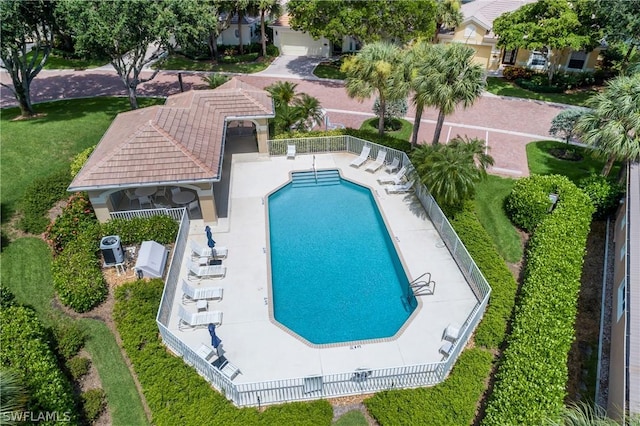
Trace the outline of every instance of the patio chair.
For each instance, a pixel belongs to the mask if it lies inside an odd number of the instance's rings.
[[[409,181],[403,184],[393,185],[387,185],[385,186],[385,190],[388,194],[392,194],[405,193],[411,191],[414,183],[413,181]]]
[[[460,337],[460,331],[459,327],[450,324],[444,329],[442,339],[445,340],[449,341],[453,343]]]
[[[369,172],[374,173],[381,167],[383,166],[386,158],[387,151],[385,150],[379,150],[378,153],[376,160],[368,165],[365,169],[365,170]]]
[[[210,323],[221,325],[222,321],[222,311],[211,311],[194,313],[188,312],[182,305],[178,305],[178,319],[179,317],[178,327],[180,330],[187,329],[194,329],[200,327],[206,326]]]
[[[392,173],[397,170],[400,166],[399,165],[399,159],[398,157],[394,157],[392,161],[389,165],[385,166],[385,171],[388,173]]]
[[[202,344],[196,352],[203,359],[208,362],[213,361],[213,356],[216,355],[217,357],[217,351],[207,345],[203,344]]]
[[[174,195],[180,194],[179,193],[181,192],[181,188],[179,187],[173,187],[171,190],[172,197]]]
[[[133,201],[138,201],[138,196],[135,195],[132,191],[128,190],[124,190],[123,192],[128,199],[129,201],[129,207],[131,210]]]
[[[215,367],[224,375],[230,380],[233,380],[237,375],[241,373],[240,369],[236,366],[228,361],[228,359],[224,356],[220,356],[211,363]]]
[[[159,198],[163,198],[168,205],[170,201],[167,192],[167,187],[163,186],[163,187],[158,188],[154,196],[155,201],[159,200],[157,199]]]
[[[205,246],[201,246],[196,242],[194,240],[190,240],[189,242],[192,253],[191,258],[192,256],[192,260],[195,260],[201,257],[212,257],[212,249],[209,247]]]
[[[406,166],[404,166],[394,175],[393,175],[386,177],[381,177],[377,179],[378,183],[383,184],[388,184],[399,185],[404,177],[407,171]]]
[[[182,292],[183,290],[182,302],[183,304],[195,302],[199,300],[221,300],[223,296],[223,287],[205,287],[197,288],[190,286],[183,278],[182,283]]]
[[[292,158],[290,159],[295,159],[296,153],[296,145],[287,145],[287,159]]]
[[[199,204],[198,200],[193,200],[195,201],[190,202],[187,207],[189,211],[190,214],[192,214],[197,210],[199,210]]]
[[[452,352],[454,347],[453,343],[447,341],[439,347],[439,352],[444,355],[445,358],[450,356],[451,352]]]
[[[149,207],[147,208],[152,208],[154,207],[151,199],[149,196],[139,196],[138,198],[140,206],[140,208],[144,208],[146,206],[145,205]]]
[[[188,279],[195,279],[220,278],[224,278],[226,274],[226,266],[218,265],[200,266],[194,263],[190,263],[189,268]]]
[[[371,148],[370,145],[364,145],[361,152],[359,156],[350,163],[350,167],[351,166],[358,168],[367,161],[369,154]]]

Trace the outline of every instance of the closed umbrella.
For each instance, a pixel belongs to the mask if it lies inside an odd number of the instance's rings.
[[[216,334],[215,328],[215,324],[211,323],[208,325],[208,329],[211,336],[211,343],[213,347],[217,350],[218,346],[221,344],[221,340]]]
[[[207,241],[208,247],[213,248],[214,248],[216,243],[215,242],[212,237],[212,233],[210,227],[206,225],[205,230],[207,237]]]

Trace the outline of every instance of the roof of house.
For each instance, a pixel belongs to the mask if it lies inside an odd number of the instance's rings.
[[[270,26],[290,27],[290,17],[291,16],[286,13],[282,15],[272,24]]]
[[[506,12],[510,12],[515,10],[526,4],[535,2],[537,0],[475,0],[464,4],[461,7],[464,18],[462,23],[473,20],[480,24],[487,30],[491,30],[493,26],[493,21],[499,16]]]
[[[274,109],[272,100],[267,92],[233,78],[226,83],[213,90],[196,90],[169,96],[163,106],[154,106],[118,114],[83,167],[69,187],[70,191],[169,183],[219,180],[224,144],[225,122],[229,120],[274,117]]]

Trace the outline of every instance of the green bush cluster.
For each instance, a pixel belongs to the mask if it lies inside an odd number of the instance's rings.
[[[98,305],[107,297],[107,287],[102,274],[100,261],[97,255],[99,226],[94,226],[93,229],[88,229],[77,235],[76,239],[68,243],[64,249],[54,260],[52,264],[52,273],[53,285],[62,303],[77,312],[86,312]]]
[[[46,177],[36,179],[26,187],[24,195],[20,202],[19,208],[22,215],[18,223],[18,228],[28,233],[37,234],[44,232],[50,221],[47,215],[48,211],[60,200],[65,198],[69,195],[66,190],[72,179],[71,179],[68,168],[64,168]]]
[[[81,193],[76,193],[70,197],[60,216],[46,228],[45,239],[52,249],[55,255],[59,255],[69,242],[73,241],[87,229],[94,228],[97,223],[96,217],[92,207],[86,195]]]
[[[514,224],[520,228],[528,232],[532,232],[541,221],[548,216],[549,210],[552,205],[549,195],[553,193],[558,193],[557,178],[553,175],[535,175],[528,178],[519,179],[514,186],[513,190],[506,200],[505,207],[506,213]]]
[[[0,308],[5,308],[16,305],[15,299],[15,295],[10,291],[8,287],[5,286],[0,283]]]
[[[213,389],[193,368],[186,365],[183,360],[170,354],[159,339],[157,326],[155,320],[163,288],[163,280],[155,279],[148,282],[139,280],[119,287],[116,291],[116,304],[114,310],[114,318],[126,352],[134,367],[144,391],[146,400],[152,412],[153,424],[162,425],[194,425],[210,424],[215,415],[215,424],[234,425],[282,424],[310,425],[330,425],[332,417],[332,410],[328,401],[317,401],[309,403],[293,403],[270,407],[261,413],[252,408],[235,408],[224,396]]]
[[[535,73],[534,71],[528,68],[512,66],[508,66],[503,69],[502,75],[505,79],[510,81],[518,79],[528,79],[532,77]]]
[[[94,150],[97,145],[87,148],[76,155],[73,159],[70,165],[70,173],[72,178],[74,178],[82,168],[91,154]]]
[[[9,368],[18,373],[21,381],[25,386],[29,398],[26,409],[35,413],[44,412],[57,412],[61,419],[68,414],[71,424],[77,423],[78,415],[74,403],[71,384],[58,367],[56,357],[51,349],[46,330],[32,309],[20,306],[12,306],[0,310],[0,364],[4,370]],[[57,422],[49,421],[38,424],[53,424]]]
[[[496,376],[496,383],[488,404],[483,425],[542,424],[545,419],[558,416],[562,409],[566,392],[568,354],[574,339],[574,323],[576,315],[583,259],[593,211],[593,207],[588,197],[564,176],[551,175],[560,197],[556,208],[538,224],[530,240],[527,255],[527,262],[520,297],[515,311],[511,334]],[[527,179],[540,179],[539,175]]]
[[[448,378],[443,382],[435,386],[427,388],[392,390],[378,393],[364,402],[371,415],[382,425],[423,425],[456,426],[473,424],[477,403],[485,388],[485,381],[491,369],[493,356],[485,350],[476,348],[463,351]]]
[[[91,364],[91,362],[88,358],[84,357],[74,357],[67,361],[66,365],[69,372],[72,378],[76,381],[78,380],[89,372]]]
[[[65,359],[70,359],[79,352],[84,345],[87,336],[85,330],[80,322],[76,321],[69,317],[61,314],[56,314],[52,322],[52,331],[55,338],[56,348],[57,353],[61,355]]]
[[[481,224],[473,211],[471,203],[467,203],[463,211],[456,214],[451,223],[458,235],[491,287],[492,291],[488,305],[482,320],[476,330],[474,340],[476,344],[493,349],[497,348],[504,342],[508,323],[512,314],[518,285],[505,263],[493,244],[491,238]]]
[[[564,92],[564,88],[555,84],[548,84],[548,80],[545,76],[539,75],[535,75],[529,79],[518,78],[515,81],[516,84],[521,87],[528,90],[539,93],[560,93]]]
[[[605,218],[615,211],[624,192],[624,188],[620,185],[601,175],[594,175],[581,179],[578,183],[578,187],[585,192],[592,202],[595,208],[594,218],[599,219]]]
[[[106,408],[106,395],[103,389],[91,389],[81,394],[84,415],[87,421],[92,424],[94,423]]]
[[[326,131],[296,132],[280,134],[273,137],[276,139],[303,138],[312,137],[337,136],[344,135],[348,135],[352,136],[408,153],[412,148],[410,142],[387,135],[380,135],[375,131],[346,128]]]
[[[148,240],[152,240],[162,244],[167,244],[175,242],[179,226],[177,222],[169,216],[161,215],[148,218],[118,219],[111,220],[101,225],[102,235],[118,235],[121,239],[122,244],[126,245],[133,244],[139,244],[143,241]]]

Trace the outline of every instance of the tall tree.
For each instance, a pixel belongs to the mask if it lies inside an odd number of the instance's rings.
[[[435,0],[355,0],[346,2],[319,0],[290,0],[287,4],[287,9],[291,19],[290,24],[293,29],[305,31],[317,38],[323,36],[335,43],[341,42],[344,36],[352,36],[363,44],[383,40],[392,40],[402,43],[421,36],[430,38],[435,30]]]
[[[594,147],[609,158],[601,174],[607,176],[616,160],[640,161],[640,73],[632,76],[621,76],[611,80],[607,84],[604,91],[593,96],[586,103],[592,110],[584,114],[579,120],[576,127],[584,142]]]
[[[237,26],[239,50],[239,54],[244,54],[244,45],[242,31],[242,23],[245,17],[246,11],[249,6],[249,0],[234,0],[234,8],[237,18]]]
[[[624,57],[624,64],[627,64],[633,52],[640,44],[640,2],[636,1],[622,0],[596,0],[593,4],[599,23],[601,23],[604,36],[607,42],[622,42],[628,47]]]
[[[398,46],[385,42],[376,42],[367,45],[356,55],[346,59],[342,66],[342,71],[346,73],[345,88],[349,97],[357,99],[361,101],[375,94],[378,98],[380,107],[378,126],[378,133],[383,135],[387,101],[400,99],[406,97],[409,87],[404,78],[402,56],[402,51]]]
[[[157,70],[148,78],[141,78],[141,73],[145,65],[158,58],[168,40],[170,27],[174,24],[174,17],[165,1],[159,0],[102,1],[64,0],[59,5],[69,18],[69,24],[73,27],[76,38],[76,48],[80,51],[91,52],[100,56],[108,57],[127,89],[130,103],[133,110],[138,107],[136,95],[137,86],[141,83],[151,80],[157,75]]]
[[[276,134],[289,132],[293,129],[301,131],[308,131],[315,124],[321,124],[324,117],[320,102],[315,98],[305,93],[296,93],[295,91],[297,84],[284,81],[279,81],[265,88],[270,94],[274,101],[276,116],[273,121]]]
[[[551,126],[548,133],[556,137],[561,137],[568,144],[575,133],[575,128],[580,117],[588,111],[587,109],[578,107],[571,107],[560,112],[552,119]]]
[[[11,90],[19,104],[22,116],[27,117],[35,115],[30,96],[30,85],[33,80],[43,68],[49,56],[53,43],[53,28],[54,22],[53,11],[54,3],[45,0],[31,1],[27,2],[19,0],[2,0],[0,4],[0,26],[1,30],[0,45],[0,58],[2,62],[0,67],[7,70],[12,80],[12,86],[2,83],[1,85]]]
[[[599,44],[601,34],[595,23],[595,18],[589,10],[592,2],[581,0],[572,1],[566,0],[541,0],[527,4],[512,12],[508,12],[495,19],[493,23],[493,30],[498,37],[498,45],[509,50],[519,48],[542,51],[546,49],[547,61],[546,65],[549,82],[552,81],[560,56],[557,52],[566,48],[589,51]]]
[[[444,28],[455,28],[461,23],[464,17],[462,13],[460,0],[436,0],[436,13],[435,17],[436,21],[436,27],[432,42],[436,43],[439,31]]]
[[[267,56],[266,45],[267,38],[266,31],[265,22],[267,17],[272,18],[279,16],[281,13],[281,9],[280,5],[279,0],[257,0],[257,6],[260,17],[261,39],[262,52],[262,56]]]
[[[422,110],[426,106],[431,106],[438,109],[438,116],[432,144],[438,144],[445,116],[454,112],[456,107],[460,104],[465,108],[470,107],[481,94],[485,86],[484,71],[481,65],[472,63],[474,52],[472,47],[456,43],[434,45],[429,47],[418,45],[414,48],[419,51],[413,54],[414,59],[411,84],[414,92],[413,101],[417,109],[412,140],[413,145],[417,144],[417,136]]]

